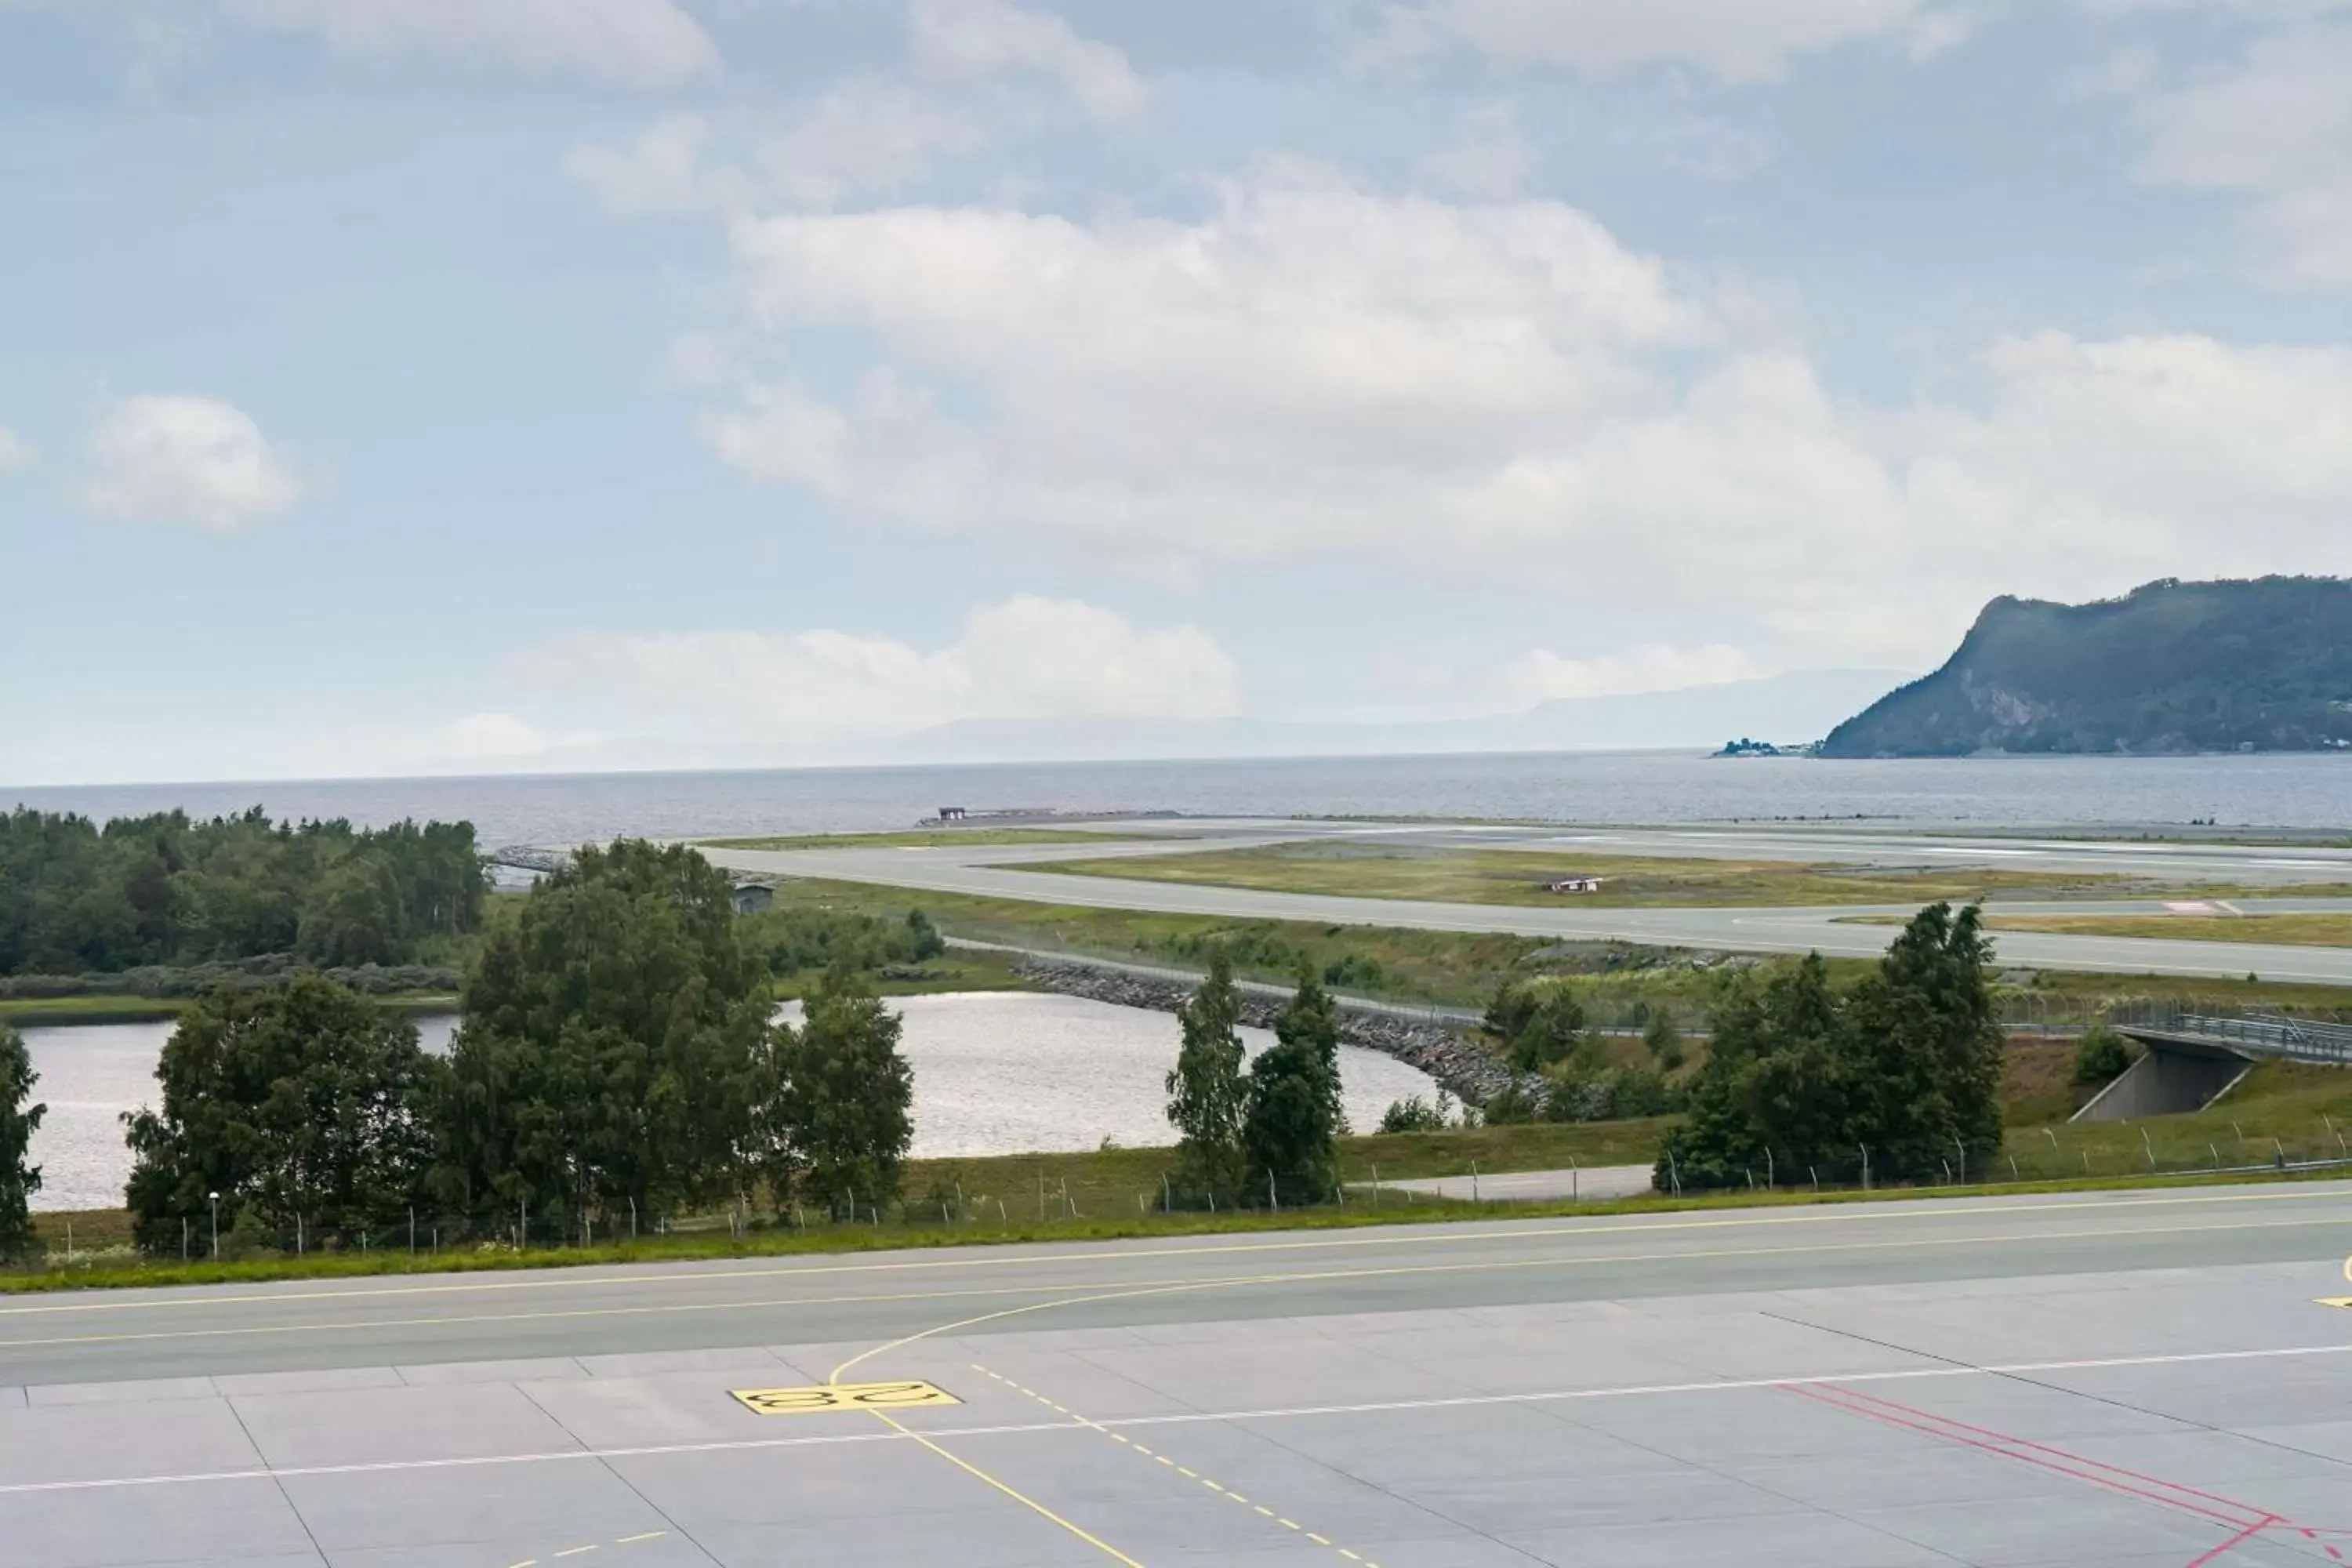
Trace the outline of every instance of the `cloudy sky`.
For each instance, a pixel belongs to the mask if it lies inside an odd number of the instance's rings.
[[[1824,668],[1928,668],[1992,594],[2094,597],[2152,578],[2352,568],[2352,0],[0,0],[0,784],[436,771],[678,756],[834,757],[953,721],[1407,720]]]

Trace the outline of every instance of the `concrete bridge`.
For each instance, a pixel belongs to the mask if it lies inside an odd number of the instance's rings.
[[[2259,1060],[2274,1059],[2352,1068],[2352,1026],[2273,1016],[2236,1017],[2183,1015],[2157,1023],[2120,1025],[2117,1031],[2144,1047],[2143,1056],[2083,1108],[2074,1120],[2086,1121],[2126,1121],[2202,1109],[2231,1089]]]

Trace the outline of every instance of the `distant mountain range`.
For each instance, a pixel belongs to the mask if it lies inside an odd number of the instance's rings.
[[[2352,580],[2270,576],[2260,580],[2149,583],[2121,598],[2078,605],[2003,597],[1991,601],[1943,668],[1885,696],[1829,732],[1819,752],[1837,757],[1966,755],[1983,752],[2178,753],[2231,751],[2310,751],[2352,747]]]

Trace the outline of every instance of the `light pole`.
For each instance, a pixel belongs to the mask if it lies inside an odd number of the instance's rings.
[[[216,1261],[219,1257],[219,1242],[217,1220],[217,1205],[219,1197],[217,1191],[208,1192],[208,1199],[210,1205],[211,1220],[212,1257]]]

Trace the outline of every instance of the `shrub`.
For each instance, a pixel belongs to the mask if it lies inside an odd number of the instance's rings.
[[[2123,1037],[2101,1020],[2085,1032],[2078,1047],[2074,1070],[2074,1083],[2086,1087],[2108,1083],[2122,1074],[2131,1064],[2132,1055]]]

